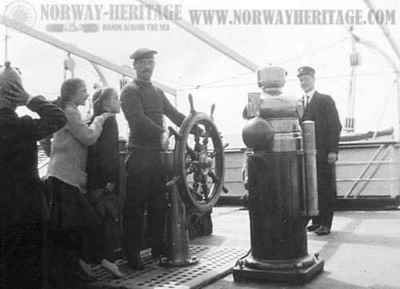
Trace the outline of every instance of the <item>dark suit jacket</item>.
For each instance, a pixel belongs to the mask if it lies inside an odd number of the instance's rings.
[[[335,103],[331,96],[320,93],[316,91],[310,101],[309,105],[305,109],[302,121],[311,120],[315,122],[316,145],[317,151],[317,159],[320,161],[326,161],[329,152],[338,152],[338,145],[342,126],[341,125]]]
[[[39,97],[35,97],[29,103],[27,107],[39,115],[41,119],[33,119],[29,116],[19,117],[13,110],[6,108],[0,109],[0,217],[3,226],[26,223],[37,222],[41,220],[44,207],[44,202],[41,183],[38,175],[37,160],[37,141],[55,132],[66,124],[66,118],[62,110]]]

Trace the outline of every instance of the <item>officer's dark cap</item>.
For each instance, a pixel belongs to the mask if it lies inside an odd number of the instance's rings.
[[[134,53],[130,55],[130,59],[137,60],[138,60],[146,58],[153,58],[154,54],[157,54],[157,51],[151,49],[145,48],[138,48]]]
[[[299,77],[303,75],[309,75],[313,77],[315,76],[315,69],[309,66],[305,66],[298,68],[297,78],[298,77]]]

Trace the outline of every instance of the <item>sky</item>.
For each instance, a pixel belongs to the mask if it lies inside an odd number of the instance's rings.
[[[101,31],[90,33],[80,32],[50,32],[45,29],[47,24],[71,24],[71,21],[44,19],[42,8],[48,5],[58,8],[67,1],[18,1],[1,0],[0,5],[1,12],[10,3],[17,7],[23,2],[35,11],[36,20],[30,26],[120,65],[131,65],[129,55],[138,47],[147,47],[157,50],[154,79],[177,89],[177,97],[168,96],[184,114],[189,112],[187,96],[190,92],[194,97],[196,110],[209,112],[211,104],[216,103],[215,120],[218,128],[233,147],[241,146],[240,135],[244,122],[241,118],[241,112],[246,103],[248,92],[259,92],[256,74],[232,60],[170,22],[155,20],[113,21],[103,18],[96,22],[100,25],[121,23],[135,25],[144,24],[169,25],[165,31],[152,31],[147,28],[143,31]],[[261,67],[272,65],[282,66],[288,73],[287,83],[284,89],[285,94],[298,97],[303,96],[296,75],[297,68],[303,65],[313,66],[317,72],[317,91],[329,94],[334,98],[343,124],[347,113],[347,103],[350,78],[349,56],[352,47],[347,25],[219,25],[215,24],[195,26]],[[362,63],[357,69],[356,90],[355,129],[359,132],[390,127],[396,122],[397,114],[396,92],[394,82],[395,77],[390,66],[378,53],[357,44]],[[63,78],[63,63],[66,56],[65,52],[8,28],[8,59],[22,71],[25,87],[31,94],[42,94],[51,99],[57,98]],[[306,1],[288,0],[270,1],[248,0],[244,1],[174,0],[160,3],[180,6],[182,18],[189,21],[189,9],[228,9],[232,14],[234,10],[254,10],[277,9],[285,10],[306,9],[360,9],[367,12],[367,8],[362,0],[321,1],[313,0]],[[356,25],[353,31],[363,39],[373,42],[400,64],[380,29],[377,25]],[[375,1],[375,5],[382,9],[396,10],[396,23],[389,28],[396,42],[400,45],[400,1],[392,0]],[[95,71],[87,61],[74,57],[76,64],[75,76],[85,79],[90,88],[99,81]],[[135,1],[73,1],[67,4],[93,5],[141,4]],[[110,86],[119,87],[120,75],[103,69]],[[126,136],[128,132],[124,118],[120,114],[119,119],[121,135]],[[4,61],[4,41],[0,41],[0,61]],[[5,36],[6,28],[0,27],[1,39]]]

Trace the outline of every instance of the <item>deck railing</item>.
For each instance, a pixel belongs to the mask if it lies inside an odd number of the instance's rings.
[[[357,142],[344,142],[340,144],[339,159],[336,165],[336,173],[338,197],[344,199],[354,199],[367,197],[380,197],[395,198],[399,196],[400,190],[400,143],[393,141],[361,141]],[[229,192],[221,196],[226,197],[230,197],[237,198],[247,194],[242,182],[242,169],[245,157],[245,148],[234,148],[225,150],[225,185]],[[40,148],[39,153],[39,170],[41,177],[45,174],[48,161],[48,158]],[[121,156],[124,158],[126,151],[121,151]],[[120,182],[126,182],[122,178]]]

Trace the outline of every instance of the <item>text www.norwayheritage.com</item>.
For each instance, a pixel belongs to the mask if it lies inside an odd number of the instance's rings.
[[[190,19],[192,25],[367,25],[383,24],[394,25],[396,22],[396,10],[362,10],[358,9],[340,10],[329,9],[321,10],[308,10],[294,9],[280,10],[258,9],[233,9],[235,10],[224,9],[210,10],[203,9],[199,10],[188,10]]]
[[[345,10],[331,9],[274,9],[200,9],[184,10],[182,5],[173,4],[159,5],[109,4],[110,5],[96,4],[41,4],[39,20],[46,22],[46,30],[53,32],[72,31],[96,32],[101,30],[106,31],[168,31],[170,27],[168,21],[177,21],[188,20],[193,25],[359,25],[396,24],[396,10],[372,10],[350,9]]]

